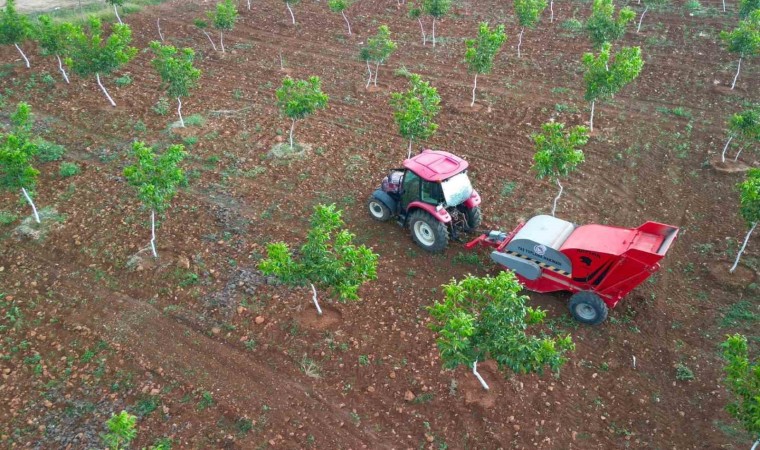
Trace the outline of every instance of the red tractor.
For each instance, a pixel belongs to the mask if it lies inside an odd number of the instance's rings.
[[[459,231],[469,232],[475,230],[481,224],[480,195],[473,189],[467,174],[468,162],[446,151],[425,150],[419,154],[404,161],[403,168],[391,170],[390,174],[383,179],[380,189],[373,192],[367,203],[370,215],[373,219],[383,222],[395,218],[401,226],[409,226],[414,241],[421,247],[430,252],[440,252],[444,250],[450,238],[457,238]]]
[[[608,308],[612,308],[626,295],[660,268],[659,262],[669,250],[679,231],[677,227],[649,221],[635,229],[622,228],[593,224],[579,226],[551,216],[539,215],[521,224],[510,233],[494,231],[482,235],[465,245],[469,249],[479,244],[494,248],[490,258],[507,269],[514,271],[521,282],[527,289],[541,293],[560,291],[569,291],[573,293],[568,306],[573,317],[580,322],[593,325],[603,322],[608,315]]]

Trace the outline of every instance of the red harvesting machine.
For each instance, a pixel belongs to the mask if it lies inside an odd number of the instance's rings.
[[[493,248],[491,259],[507,269],[514,271],[521,282],[527,289],[541,293],[560,291],[569,291],[573,293],[568,306],[573,317],[580,322],[593,325],[603,322],[608,315],[608,308],[612,308],[625,296],[659,269],[659,262],[669,249],[680,230],[676,227],[651,221],[633,229],[593,224],[579,226],[567,221],[547,215],[538,215],[521,224],[510,233],[491,231],[467,243],[466,248],[470,249],[480,244]]]

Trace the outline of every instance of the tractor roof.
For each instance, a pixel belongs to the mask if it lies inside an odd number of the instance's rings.
[[[411,158],[404,161],[404,167],[414,172],[423,179],[427,181],[441,182],[467,169],[468,162],[448,152],[433,150],[424,150],[423,152]]]

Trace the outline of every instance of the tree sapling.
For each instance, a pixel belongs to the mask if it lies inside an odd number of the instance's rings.
[[[739,55],[737,70],[732,82],[731,88],[733,91],[740,72],[743,59],[748,59],[760,53],[760,10],[755,10],[745,19],[741,21],[736,29],[730,32],[722,31],[720,36],[727,46],[728,51]]]
[[[426,14],[432,16],[432,44],[434,48],[436,44],[435,27],[437,19],[440,19],[448,13],[451,7],[451,0],[422,0],[422,11]]]
[[[7,0],[4,8],[0,10],[0,45],[8,45],[13,44],[24,60],[27,68],[30,68],[30,63],[19,44],[21,44],[29,38],[32,30],[29,20],[25,15],[18,14],[15,7],[15,0]]]
[[[738,252],[734,263],[728,272],[733,273],[736,269],[750,237],[757,225],[760,218],[760,169],[756,168],[751,168],[747,173],[744,181],[738,184],[740,195],[740,214],[750,228]]]
[[[100,80],[100,75],[111,73],[134,58],[137,53],[137,49],[129,46],[132,38],[130,26],[123,24],[113,24],[110,36],[104,39],[101,20],[90,16],[89,21],[88,33],[78,26],[71,33],[71,43],[69,55],[66,59],[66,64],[71,67],[73,72],[83,77],[95,75],[98,84],[112,106],[117,106]]]
[[[645,0],[645,9],[641,14],[638,23],[636,33],[639,33],[642,25],[643,19],[650,7],[654,8],[653,9],[662,7],[670,1],[668,0]]]
[[[299,0],[284,0],[286,5],[286,7],[291,16],[292,24],[295,25],[296,23],[293,11],[291,5],[295,5],[299,3],[301,1]]]
[[[194,22],[195,26],[201,30],[207,38],[212,46],[213,50],[217,52],[217,48],[213,40],[210,35],[206,30],[208,27],[208,23],[205,21],[201,19],[195,19]]]
[[[407,158],[411,156],[412,145],[413,141],[425,140],[432,136],[439,126],[433,121],[440,110],[440,97],[437,92],[436,88],[432,87],[417,74],[412,74],[409,79],[410,87],[407,91],[400,93],[392,93],[390,103],[394,110],[394,118],[399,128],[399,134],[409,141]]]
[[[345,10],[352,4],[352,0],[328,0],[328,6],[331,11],[341,14],[344,19],[348,29],[348,34],[352,35],[350,22],[345,14]]]
[[[105,423],[109,432],[102,435],[103,444],[110,450],[121,450],[129,448],[129,444],[137,436],[136,423],[136,416],[132,415],[125,411],[113,416]]]
[[[374,86],[377,86],[377,78],[379,70],[379,65],[385,63],[397,48],[397,44],[391,40],[389,27],[385,25],[380,25],[375,35],[367,39],[367,45],[360,50],[360,58],[366,62],[369,75],[366,87],[368,87],[372,79],[372,72],[370,68],[370,62],[375,63]]]
[[[723,357],[726,361],[724,368],[726,386],[735,399],[727,405],[726,410],[730,415],[740,422],[743,427],[755,442],[751,449],[753,450],[760,445],[760,361],[750,359],[747,338],[741,334],[728,335],[725,341],[721,344]]]
[[[282,114],[292,120],[289,136],[290,147],[293,148],[293,133],[296,120],[302,119],[314,113],[315,111],[326,108],[329,98],[321,89],[321,81],[319,77],[313,76],[305,80],[295,80],[288,76],[283,79],[281,87],[276,90],[276,94],[277,104]]]
[[[570,129],[566,132],[562,123],[549,122],[542,125],[542,132],[531,135],[535,145],[534,163],[533,168],[536,172],[538,179],[548,178],[559,186],[559,194],[554,198],[551,214],[555,215],[557,203],[563,191],[563,187],[560,182],[560,177],[566,177],[575,170],[580,163],[584,161],[584,155],[581,149],[589,140],[588,129],[584,126],[577,126]]]
[[[70,82],[66,71],[63,65],[61,57],[67,57],[71,39],[75,27],[69,23],[55,23],[48,15],[42,15],[38,17],[39,23],[35,31],[37,41],[44,56],[53,55],[57,58],[59,69],[66,83]]]
[[[541,15],[547,6],[546,0],[514,0],[514,8],[519,22],[521,26],[521,30],[519,34],[518,46],[517,47],[518,57],[521,57],[521,48],[522,38],[526,27],[533,29],[539,21]]]
[[[220,45],[223,53],[225,53],[223,35],[225,31],[232,31],[238,16],[238,12],[234,2],[231,0],[225,0],[216,4],[216,10],[207,13],[208,17],[215,29],[219,30],[220,34]]]
[[[20,190],[32,209],[36,223],[40,223],[38,211],[32,199],[33,191],[40,173],[32,166],[32,160],[38,151],[37,145],[30,139],[31,121],[30,106],[22,101],[18,104],[16,112],[12,116],[13,130],[9,133],[0,136],[0,188],[13,191]]]
[[[123,7],[125,0],[105,0],[105,2],[112,5],[114,9],[115,14],[119,24],[123,24],[123,23],[119,15],[117,7]]]
[[[422,13],[422,9],[415,3],[409,2],[407,6],[408,10],[408,14],[410,18],[417,20],[421,31],[423,46],[426,44],[426,36],[423,24],[421,19]]]
[[[152,61],[153,66],[158,72],[162,80],[163,87],[169,96],[177,99],[178,103],[178,113],[181,127],[185,126],[181,112],[182,104],[181,97],[188,97],[190,89],[196,87],[197,82],[201,75],[201,71],[193,66],[195,53],[192,48],[185,48],[180,50],[170,45],[165,46],[156,41],[149,43],[151,49],[154,53],[155,57]]]
[[[721,161],[725,163],[725,156],[731,142],[735,139],[743,144],[760,142],[760,105],[751,109],[745,110],[739,113],[732,115],[729,121],[729,137],[723,149],[721,156]],[[744,148],[742,147],[736,154],[734,161],[738,161],[738,158]]]
[[[469,39],[465,41],[466,50],[465,55],[465,60],[468,66],[468,71],[474,74],[474,83],[472,93],[472,101],[470,107],[474,106],[476,96],[477,80],[478,74],[487,74],[491,72],[495,55],[500,49],[507,39],[504,25],[499,25],[491,32],[487,23],[480,23],[477,39]]]
[[[625,33],[627,24],[633,20],[636,15],[634,11],[627,7],[621,8],[616,19],[614,18],[615,6],[612,0],[594,0],[592,8],[592,13],[586,23],[586,29],[595,48],[600,48],[605,42],[612,42],[621,38]]]
[[[183,144],[170,145],[162,154],[157,155],[152,147],[147,146],[143,142],[135,141],[132,147],[132,155],[136,160],[136,164],[124,168],[124,175],[129,183],[136,188],[138,197],[146,208],[151,210],[151,239],[150,243],[153,256],[157,258],[155,230],[155,215],[164,211],[170,206],[170,202],[176,194],[178,186],[186,181],[184,171],[178,166],[186,156]]]

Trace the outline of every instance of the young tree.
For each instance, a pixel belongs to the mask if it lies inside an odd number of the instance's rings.
[[[195,26],[201,30],[205,35],[211,44],[214,51],[217,51],[217,48],[209,33],[205,30],[208,28],[208,23],[205,21],[201,19],[195,19],[194,22]]]
[[[326,108],[329,98],[321,89],[321,81],[319,77],[313,76],[305,80],[295,80],[288,76],[283,79],[282,86],[276,90],[276,94],[277,104],[282,114],[292,120],[289,136],[290,147],[293,148],[293,133],[296,120],[303,119],[318,110]]]
[[[643,61],[641,57],[641,51],[639,47],[624,47],[614,56],[614,60],[610,63],[611,55],[611,47],[610,43],[604,43],[599,55],[595,56],[591,53],[585,53],[581,61],[585,67],[584,80],[586,86],[585,99],[591,103],[590,130],[593,131],[593,125],[595,102],[611,97],[632,81],[637,78],[643,66]]]
[[[749,17],[753,11],[760,10],[760,0],[739,0],[739,19],[745,19]]]
[[[749,239],[760,219],[760,169],[756,168],[751,168],[747,173],[745,180],[738,184],[740,192],[740,214],[750,228],[736,257],[736,259],[729,271],[730,273],[734,272],[747,245]]]
[[[747,340],[745,336],[737,334],[727,336],[726,340],[721,345],[726,363],[724,367],[726,386],[736,400],[727,405],[726,409],[728,413],[741,423],[744,428],[754,440],[753,450],[760,444],[760,361],[750,359]]]
[[[155,244],[155,214],[164,212],[169,206],[171,201],[176,194],[178,186],[186,180],[184,172],[179,166],[186,155],[183,144],[170,145],[162,154],[157,155],[152,147],[147,146],[143,142],[135,141],[132,147],[132,155],[136,160],[136,164],[124,168],[124,175],[129,183],[137,189],[137,194],[143,205],[151,211],[151,239],[150,243],[153,256],[158,257]]]
[[[540,16],[547,6],[546,0],[514,0],[514,9],[521,27],[517,49],[519,58],[521,55],[521,48],[522,38],[526,27],[533,29],[537,24],[540,18]]]
[[[480,23],[477,39],[468,39],[464,42],[466,47],[465,58],[470,73],[474,73],[474,83],[472,93],[472,97],[471,108],[475,103],[477,83],[477,78],[479,74],[487,74],[491,72],[495,55],[500,49],[507,39],[504,25],[497,26],[495,30],[491,31],[487,23]]]
[[[226,31],[232,31],[238,16],[238,12],[234,2],[231,0],[225,0],[216,4],[216,9],[207,13],[209,19],[212,23],[215,29],[219,30],[220,34],[220,45],[223,53],[225,53],[225,49],[223,39],[223,33]]]
[[[407,7],[408,7],[408,14],[410,18],[417,20],[421,30],[423,46],[426,44],[426,36],[423,24],[421,18],[422,14],[422,10],[416,3],[410,2]]]
[[[760,10],[756,10],[751,13],[747,19],[740,21],[739,27],[729,33],[724,31],[720,33],[721,39],[726,43],[728,51],[739,55],[739,59],[736,73],[732,83],[731,89],[733,90],[739,75],[743,59],[755,56],[760,52]]]
[[[537,179],[548,178],[559,186],[559,194],[554,198],[551,214],[555,215],[557,203],[563,191],[563,187],[560,182],[560,177],[566,177],[575,170],[580,163],[584,161],[583,151],[579,149],[589,141],[588,130],[585,126],[576,126],[565,132],[563,123],[550,122],[542,125],[543,132],[531,135],[535,145],[534,163],[533,168],[537,173]]]
[[[32,160],[38,151],[38,147],[31,139],[30,132],[32,127],[30,108],[28,104],[22,102],[18,104],[16,112],[11,116],[12,128],[11,132],[0,137],[0,187],[10,191],[20,190],[31,207],[36,222],[40,223],[39,214],[29,191],[34,191],[39,173],[32,165]]]
[[[364,245],[358,246],[353,243],[355,235],[347,230],[341,217],[342,213],[335,205],[319,205],[315,206],[311,221],[311,228],[307,236],[305,244],[301,246],[297,260],[286,243],[280,242],[267,244],[267,257],[259,263],[259,268],[264,274],[276,276],[285,283],[294,285],[315,284],[327,289],[331,289],[342,301],[351,300],[359,300],[358,289],[364,282],[376,279],[376,271],[378,255]]]
[[[149,44],[156,57],[151,61],[154,67],[158,72],[162,80],[163,86],[169,96],[177,99],[178,103],[178,113],[181,126],[185,127],[181,112],[182,105],[181,97],[188,97],[190,89],[196,87],[197,82],[201,75],[201,71],[193,66],[195,53],[192,48],[185,48],[180,50],[170,45],[165,46],[156,41],[154,41]]]
[[[32,28],[27,16],[18,14],[15,7],[15,0],[7,0],[5,7],[0,12],[0,45],[8,45],[13,44],[24,59],[27,68],[30,68],[30,62],[19,45],[26,41],[30,36]]]
[[[296,23],[293,11],[291,7],[291,5],[295,5],[299,3],[301,1],[299,0],[284,0],[287,8],[291,16],[292,22],[293,25],[297,24]]]
[[[114,9],[115,14],[119,24],[123,24],[123,23],[119,15],[117,7],[123,7],[125,0],[105,0],[105,2],[112,5]]]
[[[445,16],[449,11],[451,7],[451,0],[422,0],[422,11],[426,14],[432,16],[432,43],[434,48],[436,44],[435,29],[436,20]]]
[[[69,23],[55,23],[48,15],[42,15],[38,17],[39,23],[35,31],[37,41],[44,56],[53,55],[57,58],[59,69],[65,81],[69,83],[69,79],[62,62],[61,56],[66,57],[74,29],[73,25]]]
[[[345,21],[347,25],[348,30],[348,34],[351,35],[351,26],[349,21],[345,14],[345,10],[352,4],[352,0],[328,0],[328,6],[331,11],[341,14]]]
[[[412,145],[413,141],[425,140],[432,136],[439,126],[433,121],[440,110],[440,97],[437,92],[436,88],[432,87],[417,74],[412,74],[410,78],[410,88],[404,93],[392,93],[390,103],[394,110],[394,118],[399,128],[400,135],[409,141],[407,158],[411,157]]]
[[[88,32],[79,27],[74,28],[71,34],[71,43],[69,55],[65,60],[67,65],[71,67],[73,72],[83,77],[95,75],[98,84],[112,106],[117,106],[100,80],[100,75],[111,73],[134,58],[137,53],[137,49],[129,46],[132,37],[130,27],[125,24],[113,24],[110,36],[104,39],[101,21],[95,17],[89,17],[89,23]]]
[[[729,130],[729,137],[723,149],[721,156],[721,161],[725,163],[725,155],[730,144],[735,138],[743,143],[760,142],[760,104],[751,109],[746,110],[731,116],[728,126]],[[743,146],[737,153],[733,161],[737,161],[739,156],[743,149]]]
[[[638,23],[636,33],[639,33],[642,25],[643,19],[650,7],[654,8],[652,9],[658,8],[668,3],[670,0],[645,0],[645,8],[640,17]]]
[[[102,439],[105,446],[110,450],[123,450],[129,448],[129,444],[137,436],[136,425],[136,416],[130,414],[125,411],[123,411],[117,415],[113,415],[106,423],[109,432],[102,435]]]
[[[385,63],[397,48],[397,44],[391,40],[389,28],[385,25],[381,25],[375,35],[367,39],[367,45],[360,50],[360,58],[366,62],[369,76],[366,87],[368,87],[372,79],[372,72],[370,68],[370,62],[375,63],[374,86],[377,86],[377,78],[379,70],[379,65]]]
[[[518,294],[523,289],[512,271],[502,271],[495,277],[488,276],[481,278],[469,275],[465,279],[442,286],[444,299],[427,308],[433,320],[428,327],[438,334],[437,344],[444,367],[452,369],[462,364],[470,366],[476,361],[494,359],[501,370],[508,368],[518,374],[543,373],[545,366],[556,373],[567,360],[566,353],[575,349],[570,336],[558,337],[536,337],[527,333],[528,326],[542,323],[546,315],[545,311],[527,306],[528,296]]]
[[[586,29],[595,48],[600,48],[604,43],[614,41],[620,39],[625,33],[627,24],[635,18],[635,12],[631,9],[627,7],[621,8],[616,19],[614,17],[615,7],[612,0],[594,0],[592,8],[592,13],[586,24]]]

